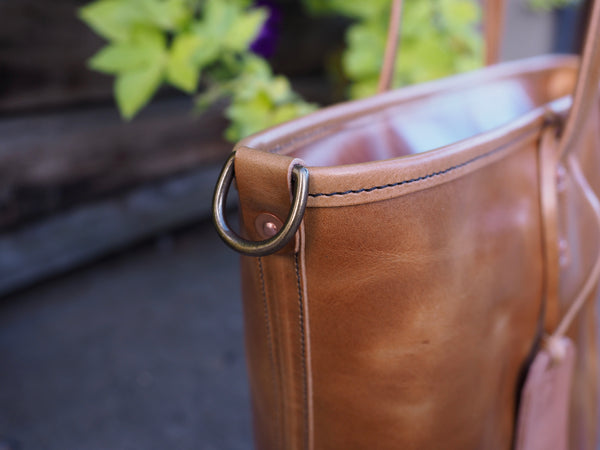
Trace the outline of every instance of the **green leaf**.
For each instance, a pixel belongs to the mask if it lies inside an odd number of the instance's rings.
[[[239,8],[237,8],[235,4],[227,0],[206,0],[204,7],[204,12],[202,24],[203,29],[203,33],[212,38],[218,39],[222,38],[231,31],[231,26],[239,12]]]
[[[196,89],[200,74],[200,69],[199,65],[195,64],[194,55],[202,46],[203,41],[201,37],[191,34],[177,36],[173,42],[167,67],[167,76],[168,80],[172,85],[181,89],[186,92],[193,93]]]
[[[426,39],[430,33],[434,30],[435,12],[437,3],[430,1],[407,2],[406,7],[404,9],[402,19],[402,25],[401,30],[403,39],[406,37],[412,37],[420,39]]]
[[[202,68],[216,60],[218,56],[219,49],[216,42],[208,39],[201,35],[192,33],[188,33],[178,35],[173,42],[170,53],[167,69],[168,81],[174,86],[179,88],[188,93],[193,93],[196,89]]]
[[[164,71],[163,66],[154,66],[144,69],[123,73],[118,76],[115,83],[115,96],[121,113],[124,118],[129,119],[133,118],[138,111],[149,102],[162,83]]]
[[[187,0],[137,0],[148,21],[164,30],[177,30],[181,29],[193,19],[193,8]]]
[[[141,45],[125,43],[117,43],[105,47],[90,59],[89,64],[90,68],[102,72],[110,74],[116,74],[139,69],[150,65],[159,59],[162,54],[163,49],[150,45]]]
[[[130,37],[130,28],[133,23],[140,20],[140,12],[135,6],[135,2],[124,0],[98,0],[79,9],[79,17],[84,21],[97,33],[106,39],[120,42],[125,41]]]
[[[224,49],[239,52],[246,50],[258,33],[263,25],[267,17],[266,9],[253,9],[246,11],[238,4],[230,0],[206,0],[203,17],[202,21],[193,26],[194,31],[218,43]]]
[[[272,106],[266,94],[262,93],[249,101],[235,101],[226,109],[226,115],[233,123],[226,132],[226,137],[231,140],[238,140],[265,128],[269,126],[269,116]]]
[[[220,83],[208,87],[208,88],[200,92],[195,98],[195,112],[203,112],[220,99],[229,93],[229,86],[225,83]]]
[[[143,25],[133,25],[131,28],[129,41],[138,45],[166,49],[166,41],[167,41],[165,33],[153,26]]]
[[[479,19],[479,7],[472,0],[444,0],[440,2],[441,12],[447,25],[453,30],[476,25]]]
[[[374,78],[366,79],[353,83],[350,87],[350,97],[354,99],[366,98],[373,95],[377,93],[378,82],[378,78],[376,77]]]
[[[245,62],[243,74],[231,85],[232,101],[225,114],[231,121],[231,125],[226,132],[227,139],[234,141],[271,126],[311,112],[315,109],[314,105],[306,103],[295,94],[286,78],[281,76],[273,76],[268,65],[264,60],[258,57],[250,57]]]
[[[193,16],[193,7],[185,0],[98,0],[78,10],[79,16],[95,31],[102,36],[111,41],[122,42],[130,40],[134,28],[139,25],[171,31],[180,29],[190,22]]]
[[[272,122],[268,125],[270,126],[285,122],[305,115],[310,113],[316,110],[316,105],[310,104],[300,101],[299,102],[287,103],[281,106],[277,107],[272,116]]]
[[[101,72],[113,74],[136,70],[154,65],[161,64],[164,58],[165,50],[165,38],[161,31],[151,28],[141,26],[137,26],[132,29],[129,42],[111,44],[100,50],[97,54],[93,56],[89,62],[90,67]]]
[[[348,49],[343,57],[343,62],[346,73],[353,79],[368,78],[379,73],[381,68],[385,46],[385,32],[375,24],[371,23],[353,25],[348,31],[347,37],[348,43]]]
[[[245,58],[244,62],[243,71],[243,75],[247,77],[252,77],[258,79],[264,80],[268,80],[272,77],[272,73],[271,69],[269,65],[265,60],[258,56],[251,54]]]
[[[226,48],[236,51],[242,51],[248,48],[259,32],[267,18],[267,12],[263,9],[255,9],[237,16],[231,25],[229,32],[225,36],[223,44]]]
[[[267,91],[271,99],[275,103],[282,103],[288,101],[292,96],[292,91],[291,86],[287,78],[281,76],[277,76],[272,79],[268,87]]]

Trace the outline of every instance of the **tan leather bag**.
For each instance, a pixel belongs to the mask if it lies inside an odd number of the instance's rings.
[[[247,355],[257,449],[445,449],[596,449],[598,432],[598,365],[596,295],[599,275],[600,223],[600,104],[597,99],[600,73],[600,1],[594,3],[582,57],[548,56],[490,66],[482,70],[331,107],[242,140],[226,164],[215,192],[215,223],[224,240],[243,254],[242,271]],[[223,204],[235,175],[241,210],[241,238],[226,223]],[[396,1],[382,87],[388,86],[400,6]],[[491,53],[499,40],[491,39]]]

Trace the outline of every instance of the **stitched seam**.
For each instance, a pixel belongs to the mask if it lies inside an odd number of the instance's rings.
[[[268,349],[273,387],[275,394],[277,433],[276,441],[280,442],[281,448],[283,448],[283,435],[280,422],[281,416],[279,401],[281,398],[279,391],[276,373],[273,346],[272,330],[268,305],[267,300],[262,261],[261,257],[257,258],[259,268],[259,272],[263,302],[265,325],[267,336]]]
[[[446,169],[418,177],[393,183],[361,189],[344,191],[342,192],[320,193],[309,193],[308,195],[312,197],[323,197],[342,196],[351,194],[368,193],[378,190],[382,190],[421,181],[443,175],[455,170],[459,169],[504,150],[509,144],[508,144],[481,155],[479,155],[467,161],[448,168]]]
[[[300,341],[301,358],[303,406],[303,428],[304,448],[308,449],[309,442],[308,435],[308,405],[307,384],[306,361],[306,346],[305,329],[304,308],[299,266],[299,254],[295,252],[295,268],[297,280],[299,314]]]

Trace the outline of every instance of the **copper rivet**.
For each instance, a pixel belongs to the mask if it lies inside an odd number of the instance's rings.
[[[263,232],[264,234],[269,236],[273,236],[278,232],[278,228],[276,224],[272,222],[266,222],[263,226]]]
[[[280,219],[273,215],[268,213],[262,213],[257,217],[255,222],[256,230],[263,239],[267,239],[272,237],[276,235],[281,229],[283,225]]]

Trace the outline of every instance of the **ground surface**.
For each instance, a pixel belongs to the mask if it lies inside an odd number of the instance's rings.
[[[251,449],[251,436],[243,344],[237,256],[219,241],[210,224],[204,224],[192,230],[142,246],[8,298],[0,303],[0,434],[16,440],[22,450],[55,450]]]

